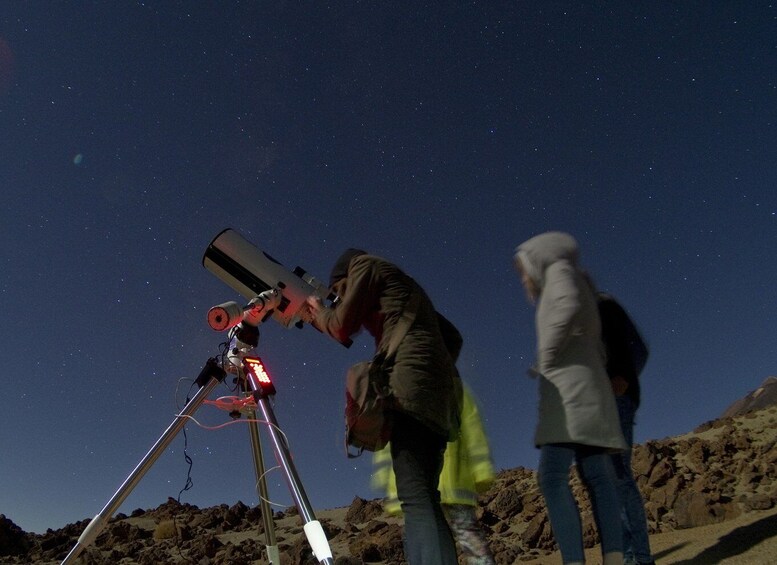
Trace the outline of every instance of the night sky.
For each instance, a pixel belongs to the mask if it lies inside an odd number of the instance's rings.
[[[41,532],[96,515],[177,414],[200,370],[225,338],[205,323],[209,307],[240,296],[201,265],[203,253],[216,234],[230,227],[290,268],[300,266],[324,281],[341,250],[357,246],[396,262],[424,286],[437,308],[458,326],[465,339],[459,369],[479,399],[497,468],[535,467],[536,382],[525,376],[534,358],[533,313],[511,264],[514,246],[544,230],[565,230],[579,239],[582,261],[600,287],[621,298],[651,344],[636,432],[637,443],[689,432],[777,373],[775,281],[777,266],[777,5],[767,2],[333,2],[29,2],[5,2],[0,13],[0,299],[4,368],[0,382],[0,511],[26,531]],[[343,449],[344,374],[348,365],[371,357],[372,339],[363,333],[349,350],[310,327],[288,329],[270,320],[263,325],[259,351],[276,382],[275,414],[288,437],[302,483],[314,509],[348,506],[355,496],[370,498],[370,456],[348,460]],[[246,423],[215,430],[186,425],[193,486],[180,500],[198,506],[258,502]],[[181,433],[133,491],[119,511],[157,507],[185,487],[188,470]],[[293,505],[280,471],[269,472],[272,501],[281,509]],[[226,412],[202,405],[195,418],[208,427],[231,421]],[[269,442],[264,442],[267,467],[275,466]],[[213,397],[233,394],[227,383]]]

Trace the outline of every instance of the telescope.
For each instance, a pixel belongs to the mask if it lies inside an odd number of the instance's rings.
[[[199,389],[142,459],[99,513],[90,521],[61,565],[68,565],[95,541],[111,517],[193,414],[228,373],[238,373],[239,388],[246,395],[237,403],[213,403],[220,407],[230,408],[233,418],[246,410],[251,422],[251,444],[262,510],[268,562],[272,565],[280,565],[280,559],[268,497],[258,423],[265,423],[272,441],[276,459],[283,473],[303,525],[303,529],[314,555],[321,564],[333,565],[334,561],[324,529],[316,518],[295,468],[287,440],[279,426],[269,399],[276,391],[271,378],[254,350],[258,343],[258,326],[271,316],[284,326],[302,326],[301,312],[310,296],[335,303],[338,298],[322,284],[299,267],[292,272],[230,229],[221,232],[209,245],[203,258],[203,265],[249,301],[244,307],[232,301],[212,307],[208,313],[208,323],[215,331],[230,330],[230,342],[227,350],[222,350],[221,359],[209,358],[195,382]],[[262,411],[262,420],[257,419],[256,408]]]
[[[270,316],[284,327],[302,327],[304,322],[300,314],[310,296],[315,296],[334,305],[339,298],[322,283],[299,266],[292,271],[248,241],[233,229],[227,228],[218,234],[207,247],[203,257],[203,266],[250,302],[247,306],[242,307],[235,303],[225,303],[211,309],[207,319],[213,329],[220,330],[240,322],[251,309],[257,310],[255,300],[272,301],[268,304],[262,303],[258,309],[266,315],[261,321]],[[266,294],[276,290],[280,292],[279,298]],[[351,339],[340,343],[348,348],[352,344]]]

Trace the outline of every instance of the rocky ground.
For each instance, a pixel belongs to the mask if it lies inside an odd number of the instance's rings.
[[[709,422],[686,435],[648,442],[635,448],[633,466],[645,500],[653,546],[659,563],[777,563],[777,406],[772,406]],[[203,509],[171,500],[157,508],[114,517],[79,561],[85,565],[182,563],[202,565],[266,563],[260,510],[240,503]],[[498,563],[560,563],[533,470],[518,468],[500,472],[493,488],[481,497],[478,511]],[[379,500],[354,499],[350,507],[317,512],[338,564],[363,563],[402,563],[401,522],[384,514]],[[0,565],[59,563],[73,546],[89,520],[40,535],[23,532],[4,516],[0,516]],[[314,563],[295,508],[273,515],[282,563],[292,565]],[[595,564],[598,540],[585,490],[573,473],[574,490],[583,511],[585,543]]]

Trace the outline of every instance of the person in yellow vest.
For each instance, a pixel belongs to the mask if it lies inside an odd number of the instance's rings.
[[[461,431],[458,439],[447,444],[439,484],[442,508],[456,542],[468,565],[492,565],[496,562],[488,546],[486,535],[477,520],[476,511],[478,496],[493,485],[495,475],[488,442],[475,399],[468,387],[464,386],[461,419]],[[387,513],[397,515],[401,513],[400,503],[398,499],[389,446],[373,454],[374,470],[372,477],[372,487],[385,493],[384,508]]]

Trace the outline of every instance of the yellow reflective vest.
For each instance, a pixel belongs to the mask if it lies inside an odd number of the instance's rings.
[[[486,491],[493,483],[495,475],[488,442],[476,402],[470,390],[464,386],[460,436],[456,441],[447,444],[439,484],[442,504],[476,505],[478,494]],[[384,508],[387,513],[399,514],[401,510],[397,494],[395,478],[393,471],[389,444],[386,448],[375,453],[373,458],[374,468],[371,480],[372,487],[378,490],[385,491]]]

